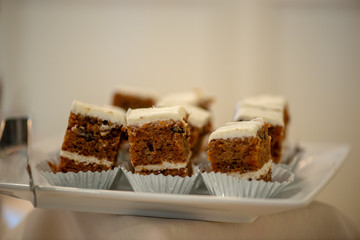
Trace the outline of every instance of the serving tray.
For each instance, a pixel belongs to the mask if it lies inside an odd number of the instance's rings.
[[[69,210],[102,213],[173,218],[190,219],[223,222],[251,222],[260,216],[298,208],[308,205],[333,177],[343,163],[349,151],[349,147],[345,145],[318,143],[301,143],[302,152],[293,170],[295,174],[295,181],[275,198],[269,199],[260,199],[210,196],[204,187],[187,195],[162,194],[150,193],[139,193],[133,192],[125,177],[120,177],[110,190],[98,190],[51,186],[33,168],[35,187],[34,193],[29,190],[29,184],[23,182],[5,181],[0,175],[0,193],[30,201],[38,208],[63,209]],[[51,145],[51,141],[38,145],[38,148],[31,155],[33,166],[40,161],[45,159],[46,154],[60,145]]]

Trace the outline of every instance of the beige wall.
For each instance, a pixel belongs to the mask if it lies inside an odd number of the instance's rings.
[[[360,5],[355,1],[203,1],[190,1],[180,0],[168,2],[159,0],[147,1],[57,1],[3,1],[0,6],[0,72],[3,86],[2,107],[5,112],[29,113],[33,116],[34,138],[39,139],[65,131],[70,104],[74,98],[94,103],[110,103],[111,89],[118,84],[133,84],[153,88],[162,93],[181,91],[198,87],[216,96],[217,100],[213,110],[217,127],[231,119],[235,102],[242,97],[266,92],[284,95],[289,99],[292,117],[290,136],[292,140],[349,143],[352,147],[349,158],[338,174],[317,198],[334,206],[347,215],[360,227],[360,192],[357,186],[360,182],[360,161],[359,130],[357,126],[360,115],[360,30]]]

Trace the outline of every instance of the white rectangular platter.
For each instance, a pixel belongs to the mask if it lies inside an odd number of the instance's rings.
[[[349,151],[349,147],[345,145],[323,144],[313,144],[301,144],[304,150],[295,170],[295,181],[274,199],[260,199],[219,197],[204,195],[200,192],[189,195],[179,195],[132,192],[131,188],[125,185],[114,190],[94,190],[52,186],[38,179],[35,181],[36,203],[34,203],[32,194],[29,190],[29,184],[0,183],[0,193],[32,201],[36,207],[103,213],[172,218],[190,219],[223,222],[251,222],[260,216],[302,207],[308,205],[325,185],[330,181],[343,163]]]

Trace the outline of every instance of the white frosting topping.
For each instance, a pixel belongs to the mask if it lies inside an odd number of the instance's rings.
[[[157,94],[154,90],[150,89],[137,87],[133,86],[126,86],[122,85],[120,86],[116,86],[114,90],[114,93],[117,93],[127,95],[135,96],[141,98],[153,98],[154,100],[157,98]]]
[[[139,165],[133,168],[138,172],[144,170],[152,171],[156,171],[168,169],[181,169],[187,167],[188,163],[188,161],[181,163],[176,163],[164,162],[160,164],[154,165]]]
[[[258,179],[262,176],[267,174],[272,168],[272,161],[270,160],[264,164],[262,168],[257,171],[250,171],[245,173],[233,172],[226,173],[227,175],[240,178],[243,179],[254,179],[252,180]]]
[[[186,92],[170,94],[161,99],[157,104],[157,105],[162,106],[172,106],[184,104],[188,104],[197,106],[202,102],[207,100],[211,98],[210,97],[206,95],[204,95],[201,91],[197,90],[197,91]]]
[[[111,162],[106,159],[99,159],[95,157],[91,156],[84,156],[77,153],[61,150],[60,152],[60,156],[64,157],[75,161],[75,163],[81,163],[92,164],[94,163],[100,165],[104,165],[108,167],[110,167],[112,166],[112,162]]]
[[[90,104],[74,100],[72,106],[71,112],[75,114],[79,114],[97,118],[104,120],[107,120],[113,123],[120,125],[126,125],[125,116],[126,118],[126,112],[122,108],[111,106],[102,106]]]
[[[184,105],[183,103],[178,105],[185,108],[185,109],[189,115],[188,119],[188,123],[189,123],[194,126],[200,128],[204,127],[210,121],[211,115],[210,111],[205,110],[199,107],[193,105],[185,104]],[[165,105],[167,103],[163,103],[164,105],[157,105],[160,107],[168,107],[168,105]],[[169,105],[172,106],[174,105]]]
[[[287,102],[285,98],[281,96],[269,95],[260,95],[260,96],[248,98],[246,98],[241,101],[244,106],[246,105],[251,106],[274,110],[283,111],[286,106],[287,106]]]
[[[166,120],[182,121],[184,122],[187,114],[184,108],[182,107],[176,106],[172,106],[174,107],[154,108],[156,107],[150,108],[129,109],[127,113],[127,118],[126,118],[128,126],[129,125],[141,125],[155,121]]]
[[[229,123],[225,126],[221,127],[217,129],[212,133],[211,134],[209,138],[209,142],[214,139],[224,139],[233,138],[252,137],[256,137],[257,135],[258,130],[265,124],[262,118],[257,118],[250,121],[233,122]]]
[[[284,115],[283,117],[284,112],[270,109],[267,109],[244,105],[240,102],[239,102],[236,107],[235,112],[234,121],[245,120],[250,120],[256,118],[262,118],[267,122],[272,125],[279,126],[284,126]]]

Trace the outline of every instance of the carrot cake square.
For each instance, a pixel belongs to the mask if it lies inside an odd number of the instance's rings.
[[[67,127],[60,153],[60,163],[57,170],[61,172],[97,171],[108,170],[112,169],[115,165],[118,152],[121,143],[125,132],[126,122],[126,114],[124,110],[120,108],[108,106],[101,106],[84,103],[75,100],[72,105]]]
[[[210,135],[208,145],[208,155],[212,171],[217,172],[225,173],[228,175],[250,180],[258,180],[271,181],[272,164],[270,150],[270,144],[271,138],[268,134],[268,125],[262,118],[258,118],[249,121],[235,122],[219,128]]]
[[[130,159],[136,173],[147,175],[152,173],[156,174],[186,176],[191,175],[191,168],[190,159],[191,153],[189,141],[189,128],[187,122],[188,115],[184,108],[175,105],[175,107],[153,108],[129,109],[127,113],[127,123]]]

